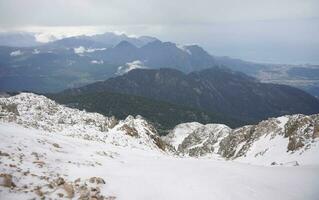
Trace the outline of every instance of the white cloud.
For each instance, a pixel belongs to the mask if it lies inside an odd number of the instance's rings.
[[[104,61],[102,60],[92,60],[91,63],[94,64],[104,64]]]
[[[85,47],[81,46],[78,47],[73,49],[75,51],[73,52],[77,54],[90,53],[94,53],[92,52],[106,50],[106,48],[88,48],[86,49]]]
[[[179,44],[176,44],[176,47],[187,53],[191,55],[192,54],[190,50],[186,48],[188,47],[187,46]]]
[[[74,53],[78,54],[82,54],[86,52],[86,51],[85,47],[81,46],[80,46],[76,48],[74,48]]]
[[[144,66],[143,62],[139,60],[136,60],[134,61],[126,63],[124,66],[119,66],[116,74],[118,75],[122,75],[132,70],[137,69],[145,69],[149,67]]]
[[[45,43],[53,41],[59,38],[57,38],[57,37],[52,34],[44,32],[40,33],[35,34],[36,41],[38,42]]]
[[[23,55],[23,52],[19,50],[15,51],[14,51],[10,53],[10,56],[14,56],[12,57]]]
[[[34,49],[32,53],[33,54],[39,54],[41,52],[37,49]]]
[[[107,49],[105,48],[90,48],[86,49],[86,52],[91,53],[97,51],[102,51]]]

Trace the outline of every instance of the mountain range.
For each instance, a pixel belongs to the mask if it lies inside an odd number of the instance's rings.
[[[179,123],[196,121],[202,123],[224,123],[232,127],[236,127],[248,123],[220,113],[206,111],[192,107],[180,105],[179,103],[175,104],[164,101],[157,100],[145,97],[126,94],[103,91],[104,92],[95,92],[93,91],[89,93],[79,94],[64,93],[52,94],[46,94],[46,96],[66,106],[92,112],[97,112],[106,116],[114,116],[118,119],[124,119],[129,115],[135,116],[140,115],[144,116],[158,131],[159,135],[165,135]]]
[[[126,74],[77,88],[63,91],[60,95],[68,96],[73,95],[85,95],[90,96],[97,93],[104,92],[113,92],[132,95],[139,96],[195,108],[213,113],[222,114],[246,123],[253,123],[269,117],[300,113],[309,114],[314,114],[319,112],[319,100],[303,91],[289,86],[273,84],[262,83],[257,80],[242,73],[229,70],[222,67],[215,67],[187,74],[174,69],[137,69],[130,71]],[[73,103],[77,104],[77,96],[74,96]],[[94,112],[99,112],[99,109],[95,109]],[[87,101],[88,106],[91,101]],[[68,103],[73,102],[69,100]]]
[[[130,70],[134,63],[134,67],[155,69],[162,68],[173,68],[187,73],[204,69],[216,66],[224,66],[235,71],[241,72],[265,82],[284,84],[300,88],[316,96],[318,95],[319,81],[317,74],[319,69],[317,65],[295,65],[269,64],[250,62],[226,57],[220,57],[211,55],[198,45],[180,45],[170,42],[162,42],[156,38],[147,36],[135,37],[131,37],[121,34],[107,33],[89,36],[81,36],[69,37],[47,43],[40,43],[36,41],[35,34],[25,33],[13,34],[7,33],[0,35],[0,90],[5,91],[17,91],[26,90],[38,92],[55,92],[63,90],[67,88],[77,87],[116,76]],[[26,44],[22,43],[25,37]]]

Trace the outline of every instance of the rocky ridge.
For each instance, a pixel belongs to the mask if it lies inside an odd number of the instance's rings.
[[[226,160],[266,166],[275,165],[293,166],[304,165],[318,165],[319,139],[319,115],[294,115],[267,119],[256,125],[251,125],[233,129],[221,124],[202,124],[195,122],[179,124],[166,137],[159,137],[155,128],[140,116],[129,116],[124,120],[119,121],[114,118],[69,108],[59,104],[42,96],[29,93],[22,93],[13,97],[0,98],[0,164],[1,168],[0,179],[0,198],[16,199],[21,197],[31,199],[80,199],[115,200],[117,195],[110,188],[109,172],[105,168],[112,169],[112,173],[116,173],[117,165],[129,170],[131,165],[126,165],[129,157],[133,155],[142,165],[146,164],[138,156],[147,153],[147,159],[155,159],[184,160],[188,157],[205,157],[209,160]]]
[[[180,155],[184,155],[196,157],[201,156],[210,156],[221,157],[230,160],[239,160],[249,162],[260,162],[264,164],[278,164],[292,160],[300,160],[300,162],[312,163],[318,161],[306,158],[311,157],[309,154],[315,155],[316,150],[318,153],[319,129],[319,114],[309,116],[298,114],[296,115],[289,115],[276,118],[272,118],[263,121],[255,125],[244,126],[236,129],[232,129],[224,125],[218,124],[209,124],[205,125],[199,124],[187,123],[179,125],[163,138],[167,142],[172,144]],[[192,127],[185,130],[184,126]],[[183,139],[180,138],[182,134]]]
[[[53,133],[79,138],[107,143],[125,147],[129,146],[144,149],[154,149],[165,150],[165,144],[158,145],[161,140],[157,134],[155,128],[140,116],[129,116],[124,120],[119,121],[113,117],[106,117],[97,113],[90,113],[66,107],[55,102],[43,96],[37,95],[30,93],[21,93],[21,94],[7,98],[0,98],[0,121],[5,122],[13,122],[28,128],[38,129]]]

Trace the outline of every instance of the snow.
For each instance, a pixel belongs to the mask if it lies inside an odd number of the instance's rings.
[[[288,138],[284,138],[283,136],[277,136],[273,138],[269,134],[264,137],[262,137],[253,144],[247,153],[245,157],[240,157],[235,160],[239,162],[252,163],[256,165],[269,165],[273,162],[276,162],[276,164],[283,164],[293,162],[297,162],[302,165],[319,165],[319,146],[318,141],[312,143],[310,148],[305,151],[300,151],[292,153],[288,153],[287,150]]]
[[[203,125],[197,122],[192,122],[188,123],[183,123],[176,126],[170,133],[166,138],[169,143],[176,149],[178,148],[178,147],[188,135],[192,133],[194,130]]]
[[[287,152],[288,138],[284,137],[283,131],[286,124],[301,119],[305,123],[299,126],[295,136],[312,137],[313,129],[307,128],[310,121],[318,118],[299,115],[280,117],[261,122],[256,128],[257,132],[247,142],[252,142],[244,155],[227,160],[218,155],[221,140],[233,133],[229,127],[221,124],[211,124],[203,125],[197,122],[181,124],[175,127],[169,135],[165,137],[165,141],[171,142],[175,149],[187,138],[195,137],[186,148],[192,148],[199,147],[207,142],[215,147],[210,156],[195,158],[164,151],[156,143],[154,138],[158,138],[154,129],[147,121],[140,116],[129,116],[124,120],[114,123],[115,119],[95,113],[90,113],[62,106],[43,96],[27,93],[22,93],[12,97],[0,99],[0,199],[26,199],[39,198],[37,191],[41,191],[47,198],[60,199],[57,195],[68,196],[64,185],[58,185],[54,184],[58,178],[63,178],[67,184],[73,185],[75,192],[73,198],[78,199],[83,192],[80,188],[89,186],[90,191],[98,191],[106,197],[115,197],[120,200],[135,199],[143,200],[208,199],[230,200],[235,199],[240,200],[259,199],[263,200],[274,199],[292,200],[303,199],[313,200],[318,199],[319,173],[319,143],[318,138],[312,138],[304,141],[306,146],[293,152]],[[16,186],[11,188],[1,186],[4,182],[4,174],[12,176],[12,180]],[[106,184],[94,184],[89,181],[93,176],[104,179]],[[235,155],[247,144],[239,141],[238,145],[234,145]],[[249,131],[249,125],[243,131]],[[237,134],[243,133],[239,128]],[[270,165],[275,161],[277,165]],[[79,177],[81,181],[76,182]]]
[[[277,119],[279,122],[279,124],[280,128],[284,129],[284,127],[288,121],[290,119],[286,116],[280,116],[282,117],[278,117]]]
[[[128,146],[132,148],[149,149],[158,149],[149,136],[153,134],[150,125],[142,118],[139,116],[135,117],[129,116],[124,120],[120,121],[115,124],[116,120],[111,117],[106,117],[97,113],[89,113],[87,112],[69,108],[58,104],[51,100],[43,96],[29,93],[21,93],[21,94],[8,98],[0,98],[0,114],[8,118],[3,117],[2,121],[6,122],[11,120],[12,117],[16,123],[27,127],[34,128],[62,135],[85,139],[89,140],[100,141],[121,146]],[[10,116],[1,106],[2,105],[17,105],[17,109],[20,115]],[[125,133],[122,126],[127,126],[133,128],[138,132],[138,137],[132,137]]]
[[[311,116],[299,115],[291,115],[265,120],[256,125],[254,129],[254,133],[250,134],[252,126],[247,126],[233,129],[221,124],[208,124],[204,125],[197,123],[186,123],[177,125],[167,136],[162,138],[170,144],[176,149],[178,154],[184,156],[207,157],[225,159],[221,155],[226,151],[231,154],[228,158],[240,162],[256,165],[270,166],[271,165],[291,165],[288,163],[298,163],[298,165],[319,165],[319,137],[315,138],[314,121],[319,116],[315,115]],[[294,121],[301,122],[290,137],[285,136],[286,125],[294,126]],[[291,137],[301,141],[303,145],[299,148],[292,150],[287,147],[291,142]],[[222,144],[225,140],[227,144],[227,139],[231,140],[226,147]]]
[[[275,199],[284,199],[291,200],[303,199],[316,200],[319,194],[317,189],[319,184],[319,165],[311,166],[288,167],[284,166],[272,167],[258,166],[228,161],[223,161],[211,159],[183,158],[167,155],[157,151],[148,151],[126,147],[122,147],[101,142],[86,140],[23,127],[12,123],[0,123],[0,147],[1,151],[9,153],[13,159],[1,157],[1,162],[5,164],[13,163],[23,170],[30,170],[30,174],[55,176],[60,173],[66,180],[84,179],[96,176],[103,178],[107,183],[101,187],[101,192],[106,196],[115,196],[118,200],[135,199],[171,200],[180,199],[188,200],[199,199],[212,199],[227,200],[236,199],[241,200],[258,199],[262,200]],[[15,168],[1,164],[1,173],[12,173],[18,188],[27,183],[30,189],[38,185],[44,186],[45,182],[36,176],[23,176]],[[29,199],[37,196],[31,192],[25,193],[5,188],[0,188],[0,199]],[[46,164],[41,168],[33,162],[32,152],[37,152]],[[25,156],[21,164],[16,160],[22,152]],[[57,198],[57,192],[48,194],[53,198]],[[55,142],[59,148],[52,146]]]

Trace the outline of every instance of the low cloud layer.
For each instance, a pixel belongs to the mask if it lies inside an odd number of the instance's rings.
[[[23,30],[39,32],[38,39],[45,42],[57,38],[74,35],[101,33],[107,31],[113,31],[136,35],[149,35],[158,37],[159,39],[173,41],[184,44],[195,43],[199,44],[213,54],[230,56],[250,60],[268,62],[305,63],[303,62],[319,63],[319,36],[319,0],[232,0],[200,0],[195,2],[190,0],[175,0],[171,1],[155,0],[139,0],[138,2],[129,0],[30,0],[26,1],[16,0],[0,0],[0,31],[13,30]]]
[[[317,0],[237,0],[200,0],[195,2],[191,0],[176,0],[172,1],[154,0],[139,0],[138,2],[129,0],[62,0],[30,0],[26,1],[16,0],[2,0],[0,3],[0,22],[1,26],[19,26],[30,25],[53,26],[77,26],[100,25],[152,25],[156,24],[160,25],[195,24],[207,24],[219,22],[267,20],[282,19],[292,19],[311,18],[319,16],[318,12],[319,4]]]

